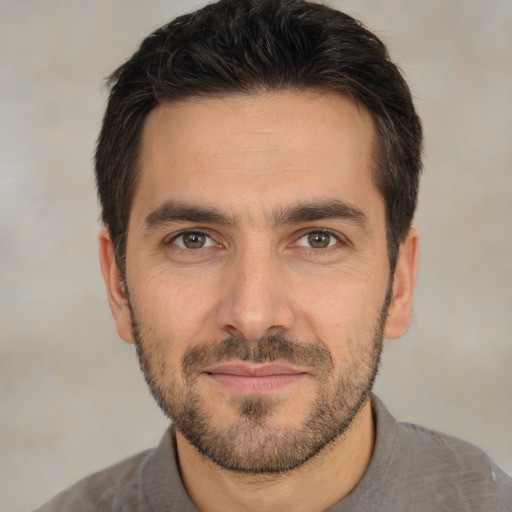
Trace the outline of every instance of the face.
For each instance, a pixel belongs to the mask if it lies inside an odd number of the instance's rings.
[[[377,370],[383,334],[400,310],[392,299],[387,256],[384,201],[371,179],[374,132],[370,114],[340,95],[308,92],[284,92],[262,95],[190,100],[160,107],[149,114],[144,127],[140,163],[140,175],[130,214],[124,289],[120,286],[108,236],[103,237],[102,264],[119,333],[127,341],[136,343],[141,364],[154,397],[177,426],[178,434],[219,465],[235,471],[278,472],[298,467],[345,431],[366,401]]]

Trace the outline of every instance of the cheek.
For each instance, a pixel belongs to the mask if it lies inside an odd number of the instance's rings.
[[[314,337],[328,348],[336,359],[351,350],[355,344],[363,345],[373,341],[373,334],[379,318],[387,287],[382,280],[368,280],[368,284],[364,285],[358,280],[351,281],[340,277],[331,276],[330,282],[320,286],[311,287],[308,293],[298,295],[300,303],[300,316]]]
[[[186,344],[192,341],[201,340],[207,327],[207,319],[213,307],[211,301],[215,296],[216,284],[210,279],[199,278],[195,279],[164,270],[155,272],[143,279],[138,280],[134,287],[137,291],[133,299],[139,317],[139,321],[145,325],[147,330],[152,332],[159,338],[164,337],[170,340],[176,345]]]

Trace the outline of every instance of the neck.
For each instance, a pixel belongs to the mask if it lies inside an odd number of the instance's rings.
[[[275,511],[314,512],[324,510],[340,500],[354,488],[362,477],[370,461],[374,444],[374,423],[369,399],[359,412],[348,430],[300,468],[289,472],[263,475],[237,473],[221,469],[203,456],[177,432],[177,440],[178,456],[182,475],[187,492],[199,510],[203,512],[225,512],[243,510],[248,512],[265,510],[271,512]]]

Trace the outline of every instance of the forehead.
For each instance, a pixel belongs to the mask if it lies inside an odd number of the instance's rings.
[[[343,199],[350,203],[357,203],[379,195],[372,179],[374,128],[372,118],[366,110],[343,96],[333,93],[285,92],[202,99],[195,98],[160,106],[149,114],[144,125],[139,166],[139,177],[131,215],[142,217],[169,199],[192,203],[203,202],[216,207],[220,205],[234,213],[264,211],[266,206],[273,211],[277,206],[296,203],[301,199]]]

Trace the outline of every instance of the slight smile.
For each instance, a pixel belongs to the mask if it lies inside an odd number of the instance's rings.
[[[230,390],[249,394],[269,392],[280,389],[293,383],[307,376],[308,373],[286,365],[278,364],[268,364],[261,366],[253,366],[245,364],[223,364],[207,369],[203,374],[212,379]]]

